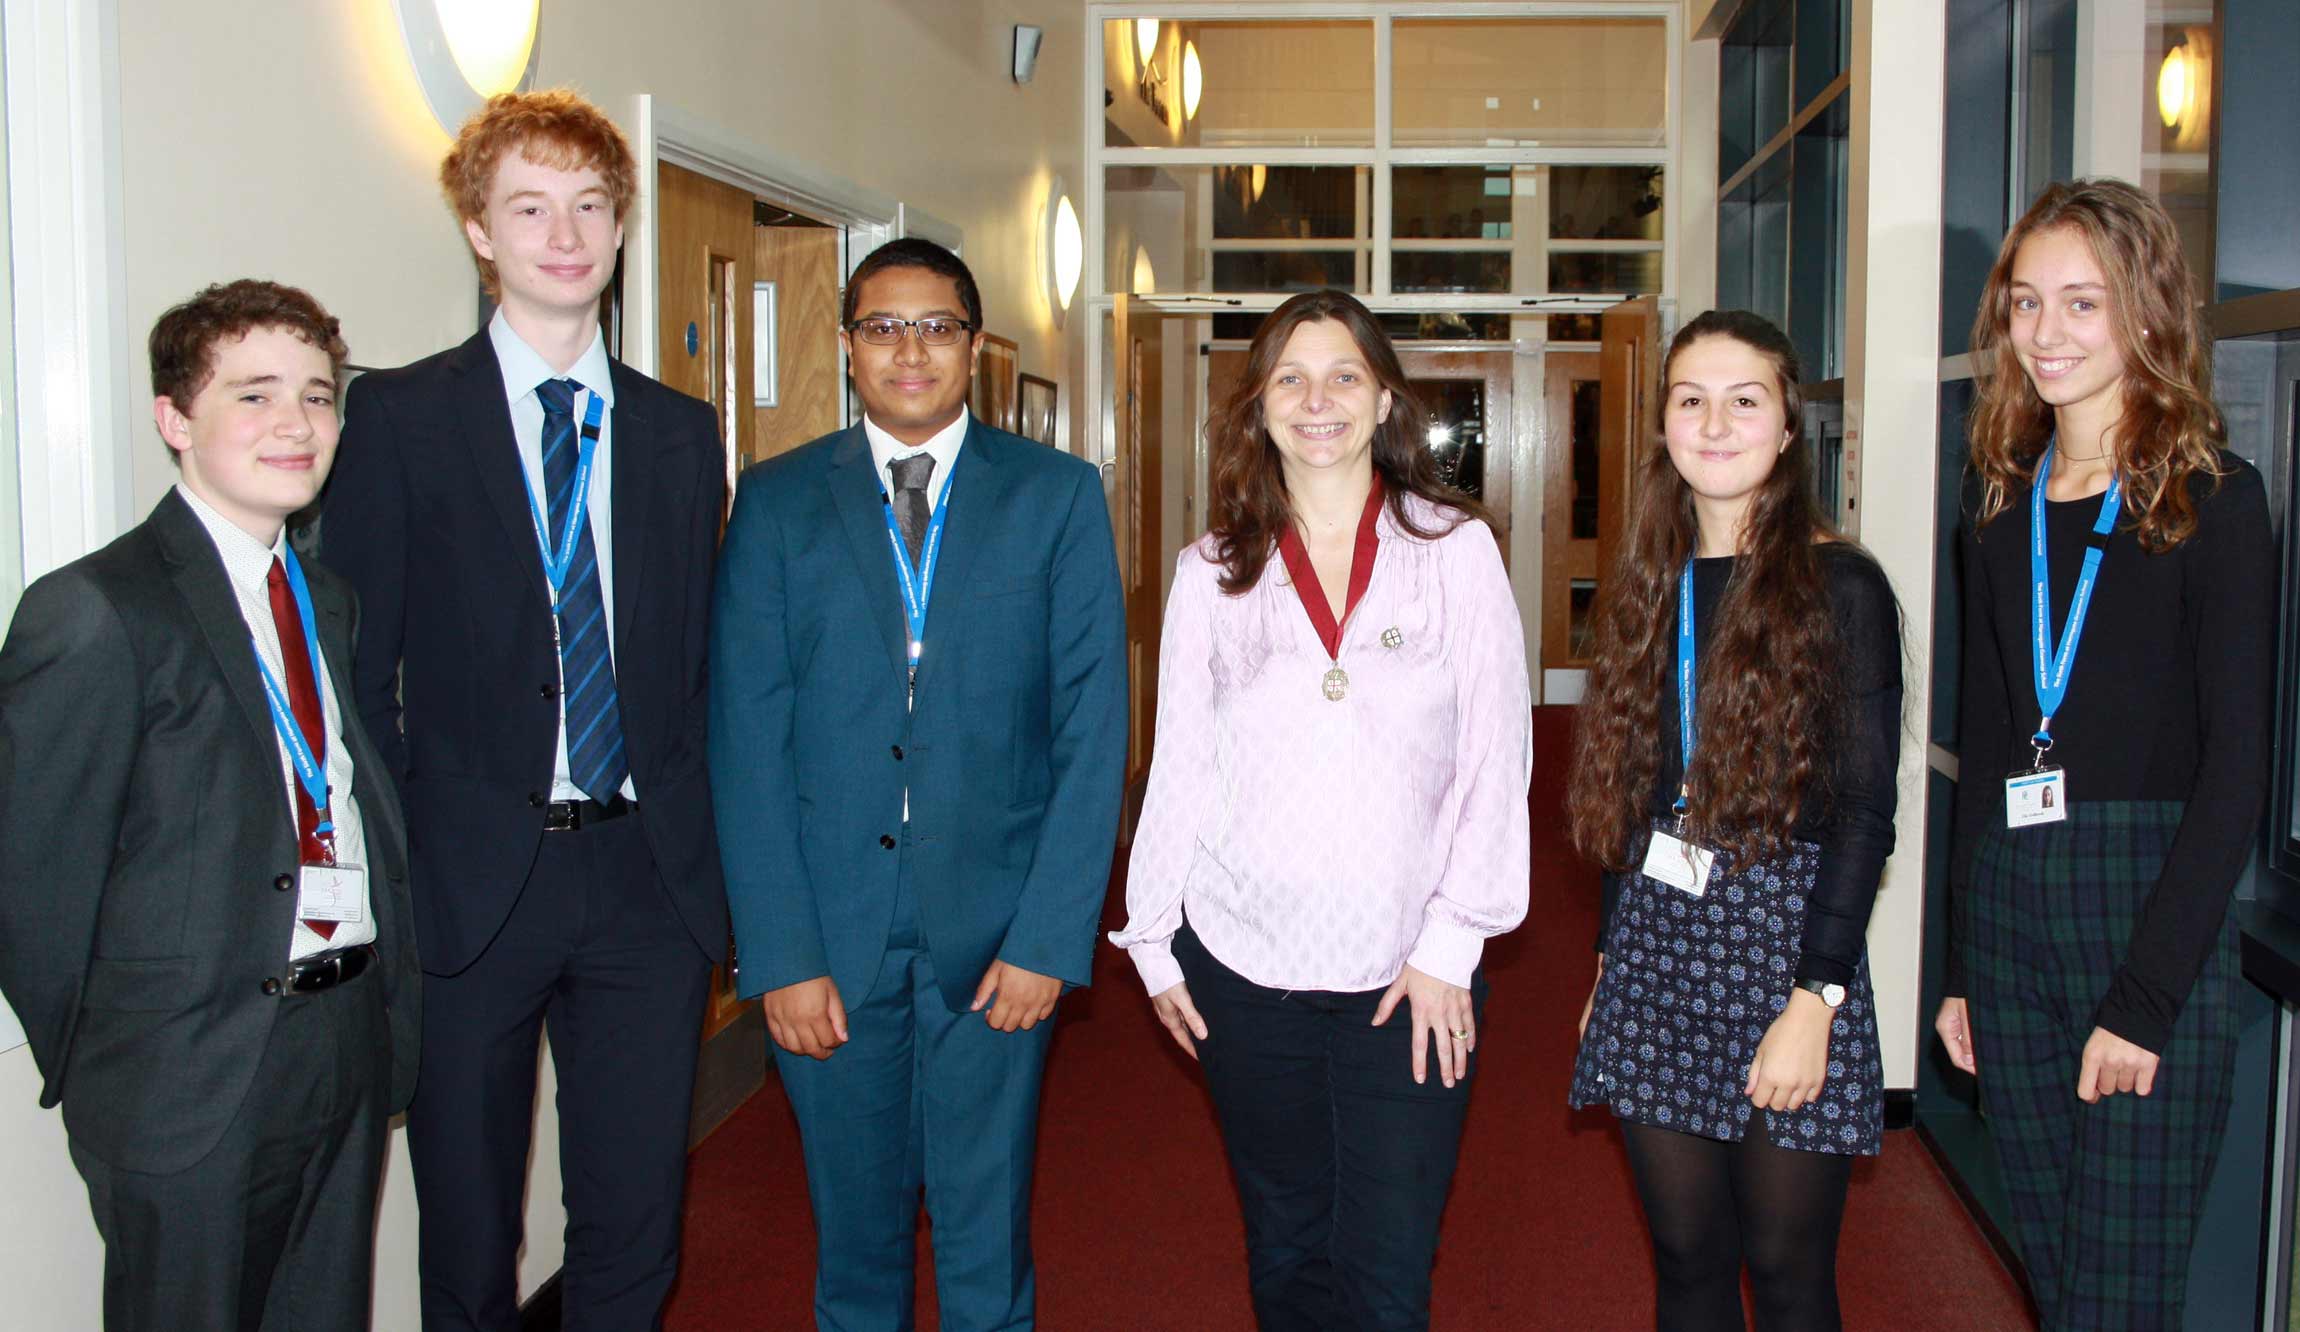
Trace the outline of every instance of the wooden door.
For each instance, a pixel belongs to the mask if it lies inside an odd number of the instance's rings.
[[[737,461],[750,455],[746,443],[758,431],[751,407],[752,200],[748,192],[665,163],[658,174],[659,379],[668,385],[712,404],[719,418],[731,480]],[[702,1035],[706,1041],[737,1020],[745,1009],[735,995],[732,951],[728,964],[713,968]]]
[[[1430,421],[1429,448],[1438,455],[1445,479],[1483,503],[1495,519],[1497,538],[1506,567],[1510,557],[1512,478],[1519,446],[1514,427],[1513,397],[1514,353],[1505,349],[1489,352],[1420,352],[1401,349],[1400,362]]]
[[[1585,669],[1589,664],[1589,615],[1601,574],[1599,547],[1600,514],[1608,496],[1600,446],[1602,406],[1599,352],[1549,352],[1544,367],[1547,444],[1543,452],[1541,543],[1542,616],[1539,662],[1543,669]]]
[[[713,405],[728,452],[730,478],[738,460],[752,456],[757,428],[752,409],[752,293],[754,277],[753,202],[748,191],[665,163],[658,168],[659,379],[664,383]]]
[[[1162,605],[1161,561],[1163,428],[1162,398],[1163,316],[1122,294],[1115,297],[1112,326],[1115,445],[1110,501],[1126,610],[1129,687],[1129,739],[1127,773],[1130,811],[1138,808],[1139,795],[1151,762]]]
[[[772,284],[772,327],[753,326],[752,338],[765,340],[772,354],[762,359],[772,369],[772,384],[753,382],[751,415],[754,429],[742,458],[749,463],[792,449],[839,428],[843,421],[841,402],[844,389],[838,333],[842,277],[840,228],[801,225],[753,226],[752,230],[753,284]],[[754,293],[752,309],[763,308]]]
[[[1616,304],[1601,314],[1600,373],[1598,567],[1600,571],[1611,569],[1624,536],[1638,470],[1659,438],[1660,355],[1658,302],[1654,296],[1640,296]]]

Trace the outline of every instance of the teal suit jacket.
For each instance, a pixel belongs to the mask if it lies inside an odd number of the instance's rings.
[[[1084,986],[1115,843],[1128,735],[1124,619],[1111,530],[1097,470],[1083,461],[973,422],[953,471],[914,709],[905,709],[906,630],[877,471],[859,424],[744,471],[716,572],[710,656],[710,772],[744,998],[828,974],[851,1005],[869,991],[884,955],[899,876],[907,865],[934,968],[952,1010],[963,1010],[993,959]]]

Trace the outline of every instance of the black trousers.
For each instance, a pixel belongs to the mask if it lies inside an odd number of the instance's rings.
[[[1457,1159],[1471,1078],[1445,1088],[1433,1065],[1423,1085],[1411,1080],[1411,1008],[1403,1002],[1381,1028],[1369,1024],[1383,992],[1283,991],[1257,985],[1222,965],[1184,925],[1173,949],[1210,1036],[1197,1049],[1240,1194],[1248,1246],[1249,1279],[1258,1326],[1265,1332],[1366,1332],[1428,1328],[1431,1274],[1444,1206]],[[1481,1019],[1486,988],[1481,974],[1473,983],[1473,1000]]]
[[[502,932],[470,968],[453,976],[426,976],[422,1061],[407,1136],[419,1205],[423,1324],[427,1332],[511,1332],[519,1326],[516,1279],[538,1066],[538,1031],[547,1027],[558,1087],[561,1186],[567,1213],[561,1287],[566,1330],[654,1328],[676,1275],[690,1105],[709,967],[656,878],[638,815],[545,835],[536,865]]]
[[[198,1163],[174,1174],[156,1175],[110,1167],[74,1141],[70,1153],[88,1188],[95,1223],[104,1242],[103,1313],[106,1332],[348,1332],[369,1327],[375,1210],[386,1129],[392,1058],[380,977],[373,966],[365,974],[330,990],[283,996],[268,1045],[249,1079],[246,1101],[216,1147]]]

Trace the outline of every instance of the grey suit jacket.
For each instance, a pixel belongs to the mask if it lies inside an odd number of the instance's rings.
[[[284,976],[296,905],[297,834],[284,795],[276,740],[244,622],[211,537],[172,489],[145,522],[104,548],[36,581],[24,594],[0,654],[0,988],[24,1025],[44,1081],[41,1104],[59,1104],[75,1144],[115,1167],[162,1174],[192,1165],[213,1148],[249,1093],[283,998],[264,993],[265,980]],[[368,848],[371,899],[392,1043],[392,1109],[403,1108],[413,1090],[419,1023],[419,975],[407,888],[405,831],[394,791],[348,697],[357,608],[343,580],[306,562],[319,639],[338,697]]]

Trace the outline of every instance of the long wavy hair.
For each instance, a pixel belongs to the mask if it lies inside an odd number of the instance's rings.
[[[1427,417],[1409,386],[1392,343],[1370,312],[1349,294],[1329,289],[1300,294],[1286,301],[1263,322],[1252,341],[1245,369],[1225,399],[1211,411],[1206,429],[1209,458],[1209,525],[1224,572],[1219,583],[1225,594],[1236,595],[1255,585],[1295,515],[1283,477],[1281,456],[1267,428],[1262,399],[1285,348],[1297,327],[1322,320],[1338,321],[1349,333],[1379,389],[1391,393],[1389,417],[1375,427],[1371,447],[1373,467],[1383,486],[1385,506],[1397,527],[1421,539],[1433,539],[1469,518],[1492,523],[1483,505],[1443,481],[1436,458],[1427,448]],[[1451,520],[1437,530],[1424,530],[1405,505],[1410,494],[1452,512]]]
[[[2198,521],[2190,477],[2222,475],[2216,452],[2225,436],[2223,421],[2211,399],[2209,353],[2194,299],[2191,277],[2175,226],[2154,198],[2122,180],[2092,179],[2050,185],[2005,237],[1984,289],[1972,335],[1972,354],[1981,384],[1967,423],[1971,465],[1979,483],[1978,525],[1985,525],[2012,505],[2014,492],[2027,489],[2054,431],[2054,410],[2040,398],[2021,366],[2010,332],[2012,268],[2019,248],[2032,237],[2061,229],[2084,238],[2106,278],[2111,328],[2124,365],[2120,414],[2104,440],[2124,481],[2123,506],[2144,549],[2162,553],[2192,536]]]
[[[1746,865],[1779,851],[1823,775],[1822,737],[1840,700],[1836,680],[1842,651],[1816,540],[1832,532],[1813,498],[1811,455],[1802,431],[1802,397],[1795,348],[1775,325],[1747,311],[1709,311],[1678,331],[1663,363],[1664,387],[1679,355],[1704,338],[1723,337],[1746,345],[1770,363],[1784,410],[1788,441],[1746,512],[1739,556],[1716,612],[1716,625],[1697,669],[1697,745],[1688,783],[1688,835]],[[1626,538],[1593,606],[1594,661],[1580,714],[1567,805],[1572,842],[1584,855],[1614,870],[1627,869],[1645,831],[1665,733],[1674,733],[1675,719],[1661,715],[1674,668],[1679,577],[1698,545],[1693,492],[1671,461],[1663,438],[1645,444]]]

